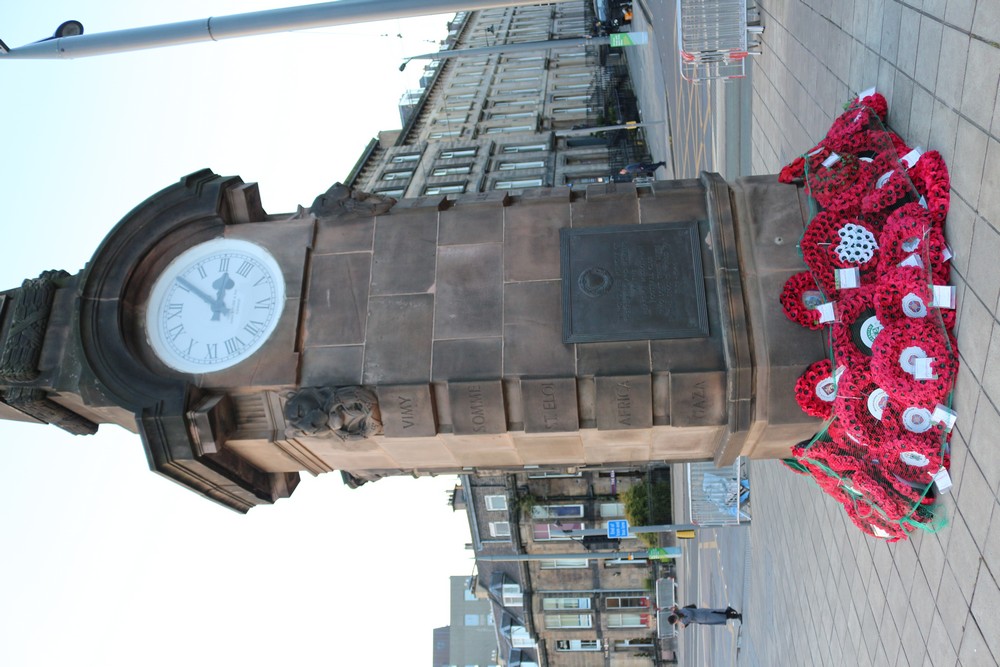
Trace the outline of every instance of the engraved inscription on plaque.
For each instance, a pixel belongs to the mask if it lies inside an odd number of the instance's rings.
[[[480,435],[504,433],[507,429],[506,414],[504,407],[502,384],[500,381],[484,381],[480,382],[449,382],[448,390],[455,435]]]
[[[524,417],[524,429],[526,433],[550,433],[574,431],[579,430],[576,381],[573,377],[568,379],[521,379],[522,408]]]
[[[709,334],[701,251],[697,221],[561,230],[561,264],[563,320],[563,339],[565,343],[623,340],[705,337]]]
[[[686,373],[670,373],[671,425],[680,427],[721,425],[727,422],[726,405],[726,373],[721,371],[714,372]]]
[[[423,437],[435,435],[437,431],[431,392],[429,385],[395,385],[391,386],[378,386],[377,391],[385,437]]]
[[[598,430],[650,428],[653,424],[652,413],[652,400],[651,377],[647,375],[629,376],[597,377],[597,404],[596,418]]]

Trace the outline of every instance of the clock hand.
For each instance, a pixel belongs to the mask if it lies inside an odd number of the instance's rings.
[[[177,283],[211,306],[213,313],[219,312],[219,308],[225,315],[229,312],[224,303],[220,304],[218,301],[190,282],[181,276],[176,278]]]
[[[212,287],[217,289],[216,298],[213,304],[213,312],[212,321],[218,321],[221,314],[228,314],[228,309],[225,304],[224,299],[226,291],[236,285],[229,277],[227,271],[223,275],[212,283]]]

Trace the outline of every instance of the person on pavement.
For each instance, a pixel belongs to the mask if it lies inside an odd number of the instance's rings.
[[[694,605],[689,605],[683,608],[678,608],[675,604],[671,609],[671,613],[666,620],[672,624],[682,623],[686,628],[692,623],[707,625],[724,625],[729,620],[738,620],[742,623],[742,614],[731,607],[720,609],[699,608]]]

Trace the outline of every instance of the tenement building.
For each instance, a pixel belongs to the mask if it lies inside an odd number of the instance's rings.
[[[657,562],[641,556],[621,557],[621,553],[644,554],[645,545],[632,537],[618,542],[595,536],[582,537],[574,533],[606,527],[608,521],[627,517],[626,501],[637,485],[655,485],[658,492],[670,489],[666,470],[610,469],[559,472],[528,471],[502,476],[463,476],[451,499],[453,508],[467,511],[476,556],[478,590],[491,604],[502,664],[526,667],[643,667],[662,664],[662,643],[658,636],[655,579],[673,572],[673,563]],[[653,518],[669,520],[669,514]]]
[[[628,159],[642,159],[641,150],[624,130],[587,134],[586,129],[637,119],[620,117],[636,113],[620,51],[592,45],[505,51],[503,46],[587,36],[593,19],[589,3],[581,1],[458,13],[450,25],[445,50],[494,48],[498,51],[433,60],[426,67],[422,90],[406,92],[400,104],[403,129],[383,132],[372,141],[346,183],[362,190],[396,198],[517,190],[545,186],[580,186],[607,181],[612,167]]]

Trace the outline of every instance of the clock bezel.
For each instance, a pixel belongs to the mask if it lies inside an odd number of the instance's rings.
[[[147,346],[157,360],[173,371],[191,375],[207,375],[229,370],[251,358],[271,339],[283,317],[287,292],[284,274],[281,266],[268,249],[256,243],[243,239],[224,237],[218,237],[198,243],[184,250],[170,260],[165,267],[154,276],[146,303],[144,320],[145,338]],[[234,252],[251,256],[268,272],[275,287],[275,309],[262,334],[258,335],[250,345],[237,354],[221,359],[215,364],[195,363],[177,354],[163,337],[160,328],[162,302],[170,292],[176,278],[204,259],[224,252]]]

